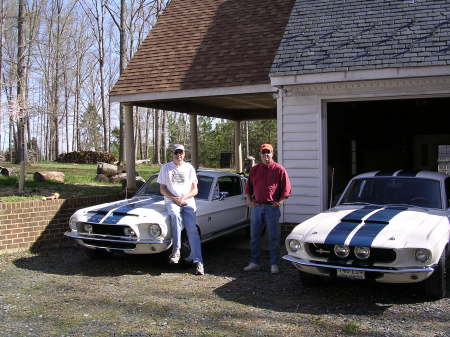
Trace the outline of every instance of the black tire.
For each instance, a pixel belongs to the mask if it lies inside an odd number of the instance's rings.
[[[297,271],[299,272],[299,277],[302,283],[302,285],[307,286],[316,286],[324,284],[325,281],[325,277],[324,277],[317,275],[306,273],[301,271]]]
[[[90,259],[96,260],[97,259],[107,259],[111,257],[111,253],[105,250],[93,249],[85,248],[84,251],[87,257]]]
[[[446,295],[447,281],[446,258],[445,249],[441,256],[438,264],[433,273],[429,278],[424,281],[424,285],[425,295],[427,299],[436,300],[443,299]]]

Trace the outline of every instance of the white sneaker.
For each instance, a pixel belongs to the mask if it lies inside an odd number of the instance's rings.
[[[204,275],[204,268],[203,263],[199,262],[198,261],[195,265],[195,269],[194,274],[197,275]]]
[[[180,259],[180,250],[178,249],[173,251],[169,258],[169,263],[174,264],[178,264]]]
[[[245,272],[252,271],[259,271],[260,269],[260,265],[256,264],[252,262],[250,262],[247,266],[243,268],[243,271],[247,271]]]
[[[279,268],[278,265],[271,265],[271,274],[279,274],[280,270],[279,272]]]

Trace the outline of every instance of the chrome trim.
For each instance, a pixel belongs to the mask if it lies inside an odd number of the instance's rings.
[[[85,240],[89,240],[104,241],[120,243],[146,244],[162,244],[160,243],[168,244],[172,242],[171,240],[124,240],[118,239],[120,240],[115,240],[104,238],[103,237],[112,237],[107,235],[105,236],[101,235],[103,238],[99,238],[86,235],[81,235],[76,233],[70,232],[65,232],[64,235],[71,238],[76,239]],[[122,238],[124,237],[120,237],[118,238]]]
[[[392,269],[371,268],[351,267],[335,265],[330,265],[310,262],[297,258],[287,255],[282,257],[283,259],[293,263],[307,266],[327,268],[336,269],[355,270],[371,272],[394,273],[408,273],[427,272],[431,272],[435,269],[431,267],[417,268],[409,268],[392,270]]]

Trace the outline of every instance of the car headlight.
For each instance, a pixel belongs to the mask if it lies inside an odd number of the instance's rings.
[[[429,250],[425,249],[416,249],[415,252],[415,256],[416,260],[423,263],[431,259],[431,253]]]
[[[334,251],[335,255],[341,258],[345,258],[349,256],[350,250],[348,246],[340,245],[335,245],[334,247]]]
[[[368,247],[355,247],[354,250],[355,255],[358,259],[365,260],[369,258],[370,256],[370,248]]]
[[[76,221],[75,217],[71,217],[69,220],[69,226],[71,230],[76,231],[77,231],[77,227],[78,221]]]
[[[150,236],[156,238],[161,236],[162,232],[161,228],[159,224],[153,223],[148,225],[148,232]]]
[[[301,242],[297,241],[299,240],[292,239],[290,241],[289,239],[288,245],[289,249],[293,252],[297,252],[300,248],[301,250]]]

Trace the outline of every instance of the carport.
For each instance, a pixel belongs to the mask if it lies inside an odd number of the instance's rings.
[[[191,136],[191,154],[193,166],[198,167],[197,151],[197,114],[228,119],[235,121],[235,162],[237,171],[242,172],[242,149],[240,135],[240,121],[262,119],[277,119],[276,89],[270,85],[269,72],[286,25],[294,0],[247,0],[244,5],[241,0],[222,0],[206,2],[199,0],[172,0],[148,36],[129,63],[110,93],[111,102],[119,102],[124,106],[125,124],[125,148],[129,190],[135,190],[134,169],[133,106],[156,108],[190,114]]]

